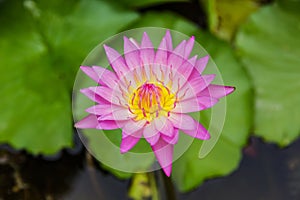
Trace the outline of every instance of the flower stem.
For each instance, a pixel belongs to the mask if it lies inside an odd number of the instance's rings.
[[[177,200],[176,195],[173,183],[172,184],[172,180],[171,178],[166,176],[162,170],[158,171],[160,172],[160,176],[162,177],[166,196],[165,196],[166,198],[164,199],[168,199]]]
[[[151,173],[148,173],[149,180],[152,196],[152,200],[160,200],[158,192],[158,187],[155,174],[154,172],[149,172]]]

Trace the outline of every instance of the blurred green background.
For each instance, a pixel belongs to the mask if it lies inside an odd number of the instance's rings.
[[[298,138],[300,132],[300,1],[296,0],[158,0],[68,0],[64,1],[56,0],[51,1],[37,0],[0,0],[0,112],[0,144],[6,144],[16,150],[23,150],[32,155],[56,155],[63,149],[72,149],[74,145],[74,130],[71,110],[72,88],[78,68],[86,56],[95,46],[111,36],[125,30],[138,27],[161,27],[179,31],[189,36],[195,35],[197,40],[209,53],[221,72],[225,85],[233,85],[237,90],[227,98],[227,114],[225,126],[219,141],[211,153],[205,158],[199,161],[198,154],[201,141],[195,141],[188,151],[174,164],[172,178],[176,188],[185,193],[197,187],[206,179],[229,174],[238,167],[242,156],[242,148],[246,145],[250,135],[258,136],[266,142],[274,143],[281,147],[286,147]],[[132,176],[102,166],[120,178],[127,178]]]

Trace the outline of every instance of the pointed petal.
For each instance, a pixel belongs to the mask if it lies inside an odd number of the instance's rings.
[[[190,116],[186,114],[173,113],[172,111],[168,119],[172,122],[173,126],[179,129],[189,130],[193,130],[195,127],[194,119]]]
[[[124,38],[124,54],[127,65],[130,69],[133,69],[140,66],[140,56],[139,51],[135,44],[133,44],[125,35]]]
[[[175,128],[173,130],[173,136],[171,137],[168,136],[163,134],[161,135],[162,139],[168,143],[172,144],[176,144],[178,142],[179,136],[179,129]]]
[[[177,95],[180,100],[185,100],[191,98],[195,98],[199,92],[200,92],[204,89],[214,80],[215,76],[215,74],[211,74],[207,75],[203,75],[196,78],[187,82],[178,92]]]
[[[146,141],[151,145],[155,145],[158,141],[161,135],[158,131],[157,133],[150,137],[145,137]]]
[[[178,113],[184,113],[197,112],[211,107],[217,103],[218,103],[218,99],[202,96],[204,97],[197,97],[188,99],[177,103],[175,108],[171,111],[173,112]]]
[[[140,53],[141,61],[142,66],[148,65],[152,65],[154,63],[155,53],[152,43],[149,37],[146,32],[144,32],[143,37],[141,43]]]
[[[191,130],[183,130],[185,129],[181,130],[186,134],[190,135],[192,137],[203,140],[207,140],[210,139],[210,135],[206,128],[201,124],[195,120],[193,120],[193,121],[195,125],[193,127],[195,128]]]
[[[115,73],[111,71],[101,67],[95,66],[92,67],[92,68],[96,74],[97,74],[98,78],[100,84],[103,84],[111,88],[113,88],[117,85],[118,81],[118,79]]]
[[[211,84],[205,89],[199,93],[198,92],[198,96],[204,96],[216,98],[218,99],[228,95],[232,93],[235,89],[235,88],[230,86],[216,85]]]
[[[174,52],[170,53],[170,54],[168,58],[168,66],[172,66],[173,69],[178,69],[182,64],[185,60],[182,56],[183,55],[181,55],[177,53]]]
[[[146,123],[146,120],[142,120],[136,121],[130,120],[124,125],[123,130],[123,131],[129,134],[131,134],[143,128]]]
[[[118,106],[111,104],[100,104],[92,106],[87,109],[86,108],[86,112],[96,115],[104,115],[112,113],[112,112],[117,110],[124,109],[124,107]]]
[[[75,124],[75,127],[78,128],[82,129],[95,128],[98,126],[98,121],[96,116],[92,114],[91,114],[87,116]]]
[[[199,104],[204,105],[205,109],[209,108],[213,106],[217,103],[218,103],[219,100],[215,98],[203,96],[199,96],[198,95],[197,100],[199,103]]]
[[[144,129],[143,132],[144,137],[150,145],[152,145],[156,144],[159,139],[160,135],[158,131],[155,128],[155,127],[154,123],[149,123],[151,124],[147,124]]]
[[[95,87],[89,87],[89,89],[93,91],[93,92],[97,94],[107,101],[112,103],[116,105],[122,106],[126,105],[126,101],[125,101],[123,96],[119,93],[118,92],[113,90],[110,88],[103,86],[97,86]]]
[[[122,128],[125,124],[126,123],[128,122],[126,121],[116,121],[110,120],[106,120],[104,121],[98,121],[98,126],[95,128],[102,130],[112,130]]]
[[[192,51],[194,44],[195,38],[193,35],[188,41],[186,44],[185,48],[184,57],[186,59],[188,59],[190,55],[190,54]]]
[[[164,37],[166,41],[167,50],[170,52],[173,50],[172,39],[171,34],[169,30],[167,30],[165,36]]]
[[[168,53],[166,44],[166,40],[163,38],[157,50],[155,57],[155,62],[156,64],[167,65],[167,61]]]
[[[106,100],[94,92],[94,90],[92,90],[89,88],[86,88],[82,89],[79,91],[93,101],[100,104],[110,104],[110,102]]]
[[[151,41],[151,40],[146,32],[144,32],[143,35],[141,43],[141,47],[140,47],[141,49],[145,48],[149,48],[154,49],[153,46],[152,42]]]
[[[112,109],[111,113],[104,115],[101,116],[97,119],[102,120],[129,120],[136,116],[134,115],[130,112],[129,111],[128,109],[122,108],[123,109],[113,110]]]
[[[180,75],[184,77],[184,83],[188,81],[189,79],[189,77],[192,72],[194,68],[193,62],[194,63],[195,63],[197,58],[197,56],[195,56],[193,57],[188,60],[187,60],[177,69],[180,74]]]
[[[104,47],[106,54],[111,66],[114,70],[118,76],[120,78],[127,73],[128,69],[128,68],[123,57],[115,50],[112,48],[106,45],[104,45]]]
[[[174,128],[172,124],[166,117],[162,116],[158,118],[157,118],[153,121],[155,125],[155,129],[159,132],[163,134],[169,136],[167,137],[172,137],[173,135],[173,130]]]
[[[128,39],[139,49],[140,47],[139,43],[133,38],[132,37]]]
[[[120,146],[120,151],[121,153],[125,153],[132,149],[137,143],[140,139],[142,135],[142,133],[143,132],[139,131],[133,135],[129,135],[123,131],[122,134],[122,140]]]
[[[98,74],[90,67],[86,66],[80,66],[80,68],[82,71],[96,82],[102,84],[103,84],[99,78]]]
[[[201,58],[197,60],[196,65],[195,63],[195,67],[200,74],[202,74],[202,73],[204,70],[209,60],[209,55],[206,56]]]
[[[184,41],[180,42],[180,44],[178,44],[176,48],[175,48],[173,52],[178,55],[179,55],[184,58],[186,44],[186,40],[182,40]]]
[[[162,139],[160,139],[156,144],[152,146],[152,149],[160,165],[167,176],[169,176],[171,175],[172,167],[174,144],[169,144]]]

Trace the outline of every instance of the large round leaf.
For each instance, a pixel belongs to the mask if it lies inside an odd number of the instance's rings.
[[[0,37],[0,74],[1,86],[0,91],[1,99],[0,142],[9,144],[18,149],[23,148],[34,154],[41,153],[52,154],[64,147],[72,147],[72,133],[73,135],[71,108],[71,93],[75,74],[84,58],[95,45],[116,32],[123,26],[129,23],[137,17],[136,13],[129,12],[100,1],[93,0],[71,1],[75,4],[70,5],[70,1],[53,1],[45,6],[45,1],[25,1],[12,0],[0,2],[0,24],[1,28]],[[56,9],[66,7],[68,9]]]
[[[252,78],[255,88],[255,134],[262,137],[268,141],[277,143],[282,146],[290,144],[293,140],[299,136],[300,130],[300,80],[299,82],[300,74],[300,19],[298,13],[294,13],[290,10],[281,9],[278,5],[274,5],[263,8],[256,13],[252,15],[247,23],[243,25],[236,39],[236,43],[240,57],[247,68]]]
[[[201,159],[198,158],[200,147],[203,142],[196,139],[190,148],[179,160],[174,163],[174,169],[172,177],[181,191],[188,191],[196,187],[208,178],[227,175],[233,171],[238,167],[242,152],[241,151],[247,140],[250,130],[252,119],[252,97],[250,82],[242,66],[236,59],[230,46],[226,43],[219,40],[207,33],[198,30],[196,37],[199,43],[203,45],[209,53],[211,57],[216,63],[220,71],[225,84],[226,85],[236,86],[236,91],[226,98],[227,105],[227,109],[225,124],[219,140],[210,153],[205,157]],[[205,111],[206,112],[200,112],[201,118],[199,119],[207,119],[209,112]]]

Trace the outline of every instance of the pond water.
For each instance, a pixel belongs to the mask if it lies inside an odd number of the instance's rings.
[[[5,146],[0,146],[0,200],[39,200],[43,199],[48,200],[60,199],[67,200],[89,200],[110,199],[115,200],[129,199],[127,196],[127,191],[130,185],[130,181],[118,180],[113,176],[99,168],[97,163],[85,150],[78,141],[75,149],[70,151],[65,150],[61,154],[54,157],[34,157],[23,152],[16,152]],[[243,152],[244,156],[239,168],[229,176],[206,181],[202,186],[191,192],[184,194],[179,193],[176,189],[170,191],[170,180],[165,184],[159,185],[159,192],[163,194],[162,199],[194,200],[198,199],[205,200],[217,200],[221,199],[242,200],[283,200],[287,199],[292,200],[300,200],[300,139],[287,148],[280,149],[273,145],[264,143],[260,140],[252,137],[249,146],[245,148]],[[162,174],[158,172],[155,174],[162,183]]]

